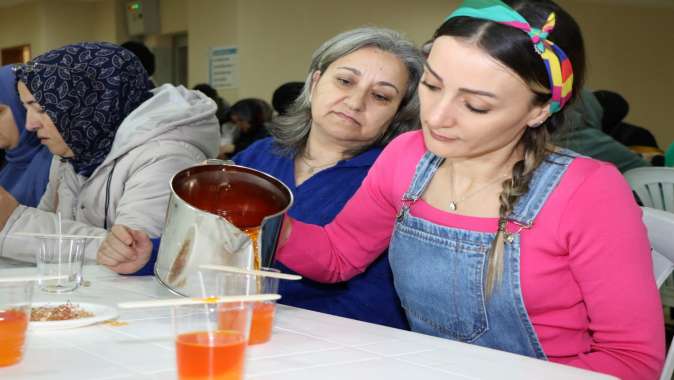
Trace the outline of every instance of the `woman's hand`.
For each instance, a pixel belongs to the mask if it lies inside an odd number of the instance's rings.
[[[0,185],[0,230],[4,229],[6,223],[9,218],[14,211],[19,205],[15,198]]]
[[[114,225],[99,248],[97,255],[97,262],[120,274],[127,274],[134,273],[141,269],[149,261],[152,251],[152,244],[147,234],[143,231],[132,229],[123,225]]]

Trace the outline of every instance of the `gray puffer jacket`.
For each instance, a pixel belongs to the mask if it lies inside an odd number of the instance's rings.
[[[24,261],[34,261],[39,245],[38,239],[12,236],[17,232],[44,233],[54,234],[59,232],[57,211],[61,214],[61,230],[63,234],[75,235],[104,236],[113,224],[121,224],[145,231],[152,237],[160,236],[163,230],[166,209],[170,193],[169,181],[174,174],[185,168],[217,155],[219,139],[219,125],[215,116],[216,104],[200,92],[188,90],[181,86],[163,85],[153,91],[154,95],[130,114],[119,127],[111,151],[102,164],[87,178],[75,173],[71,164],[57,157],[52,162],[49,183],[46,192],[37,208],[21,206],[15,210],[0,233],[0,255]],[[94,261],[101,239],[88,239],[85,256]]]

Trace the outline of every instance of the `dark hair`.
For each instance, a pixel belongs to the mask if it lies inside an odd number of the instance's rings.
[[[271,105],[266,101],[262,99],[255,98],[255,99],[259,104],[259,105],[262,109],[264,116],[265,123],[269,122],[272,120],[274,111]]]
[[[199,83],[193,87],[193,89],[201,92],[208,97],[212,99],[219,98],[219,94],[218,94],[217,90],[208,84],[204,83]]]
[[[543,59],[535,50],[531,39],[526,32],[513,27],[486,20],[463,16],[449,19],[440,26],[434,34],[433,39],[443,36],[457,37],[473,43],[519,75],[530,87],[535,95],[533,102],[537,105],[542,105],[551,100],[548,76]],[[550,153],[549,140],[550,134],[564,125],[566,108],[553,114],[538,128],[526,128],[520,142],[525,157],[514,165],[511,179],[504,181],[500,197],[499,228],[489,252],[489,266],[486,278],[485,290],[490,293],[502,274],[503,262],[502,248],[507,218],[520,196],[528,192],[530,182],[534,172]],[[552,11],[556,16],[555,27],[547,38],[563,50],[571,62],[574,76],[573,89],[570,102],[576,99],[584,83],[585,69],[585,55],[583,39],[579,26],[571,16],[554,2],[547,0],[505,0],[504,2],[517,11],[532,27],[539,28],[543,26]]]
[[[265,107],[266,102],[264,100],[255,98],[245,98],[233,104],[229,111],[230,117],[235,114],[244,121],[246,121],[251,127],[250,131],[244,133],[251,133],[260,128],[264,128],[266,123],[270,121],[270,116],[269,112],[266,108],[272,109],[268,105]]]
[[[140,42],[134,41],[128,41],[120,45],[120,46],[130,51],[141,61],[142,65],[148,73],[148,76],[152,76],[154,74],[156,66],[155,65],[155,56],[146,45]]]
[[[276,89],[273,94],[272,99],[272,105],[275,111],[280,115],[285,115],[292,104],[298,98],[302,91],[303,85],[304,87],[304,82],[287,82]]]
[[[193,89],[201,92],[215,102],[217,106],[216,115],[220,125],[224,124],[225,122],[229,121],[229,113],[230,107],[228,103],[218,94],[217,90],[208,84],[204,83],[201,83],[194,86]]]
[[[594,91],[595,96],[601,105],[603,110],[602,121],[602,128],[605,132],[610,134],[612,129],[626,117],[629,111],[629,105],[625,98],[616,92],[605,90]]]

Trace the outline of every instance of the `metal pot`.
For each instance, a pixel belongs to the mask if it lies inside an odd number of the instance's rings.
[[[284,214],[292,204],[293,196],[289,189],[279,180],[265,173],[246,167],[229,164],[206,164],[188,168],[176,174],[170,181],[171,191],[164,230],[154,271],[158,279],[171,290],[179,294],[189,296],[199,296],[203,287],[198,271],[200,264],[226,265],[249,269],[259,266],[267,267],[272,265]]]

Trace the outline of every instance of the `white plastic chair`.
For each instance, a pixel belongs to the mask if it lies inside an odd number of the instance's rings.
[[[667,212],[647,207],[643,207],[643,221],[647,228],[649,240],[652,247],[653,268],[657,284],[660,289],[674,269],[674,213]],[[660,380],[671,380],[674,372],[674,350],[670,344],[668,351],[664,367],[661,375]]]
[[[667,211],[674,212],[674,168],[662,167],[642,167],[629,170],[624,175],[635,193],[644,206]]]

